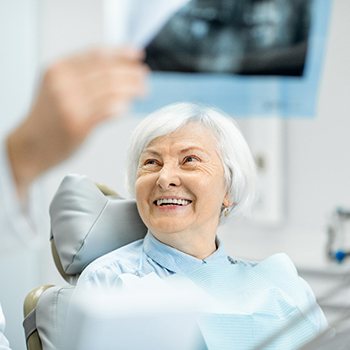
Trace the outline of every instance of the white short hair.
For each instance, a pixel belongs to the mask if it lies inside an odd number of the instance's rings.
[[[218,150],[220,156],[223,164],[225,181],[230,198],[233,204],[231,212],[247,214],[249,212],[255,196],[256,168],[251,152],[242,134],[233,119],[221,111],[214,108],[199,104],[191,103],[176,103],[164,107],[152,113],[140,122],[132,134],[128,152],[127,165],[127,185],[131,195],[135,196],[135,185],[140,157],[143,151],[149,144],[153,140],[158,137],[166,135],[175,131],[192,122],[198,123],[211,130],[217,142]]]

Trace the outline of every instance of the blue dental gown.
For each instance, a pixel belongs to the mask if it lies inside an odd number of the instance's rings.
[[[122,274],[131,274],[141,278],[153,273],[164,279],[169,278],[185,277],[216,300],[221,301],[216,309],[201,313],[199,320],[199,325],[209,350],[229,350],[266,349],[281,350],[296,349],[316,335],[327,326],[326,320],[310,288],[304,280],[299,277],[293,264],[286,254],[276,254],[258,263],[252,263],[232,258],[226,254],[222,244],[217,240],[218,249],[206,259],[201,260],[177,250],[160,242],[149,232],[145,238],[118,249],[92,262],[83,272],[78,281],[77,288],[90,286],[108,288],[123,285]]]

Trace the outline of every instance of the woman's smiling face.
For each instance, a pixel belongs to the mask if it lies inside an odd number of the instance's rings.
[[[224,176],[223,166],[217,150],[217,143],[213,134],[209,129],[195,122],[191,122],[173,133],[156,138],[144,149],[140,158],[135,187],[138,210],[145,224],[157,238],[164,242],[164,237],[174,233],[180,234],[184,238],[183,234],[190,235],[194,238],[194,234],[215,238],[222,204],[229,205]]]

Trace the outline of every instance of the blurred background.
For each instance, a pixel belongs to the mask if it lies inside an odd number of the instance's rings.
[[[259,183],[260,195],[253,217],[249,219],[233,218],[221,229],[220,235],[231,255],[255,260],[262,259],[276,252],[285,252],[292,258],[300,272],[311,285],[317,296],[322,297],[332,286],[336,286],[350,271],[350,257],[339,264],[327,256],[327,233],[332,225],[342,232],[341,244],[345,250],[350,248],[350,230],[346,220],[340,225],[335,210],[339,207],[350,211],[350,164],[349,160],[350,140],[349,96],[350,86],[350,24],[349,20],[350,4],[349,0],[337,0],[332,2],[325,44],[323,63],[317,88],[317,101],[314,115],[305,117],[297,115],[286,118],[277,114],[264,116],[253,115],[247,116],[235,115],[251,147],[257,161],[260,177]],[[106,2],[99,0],[14,0],[0,2],[0,132],[2,136],[22,119],[29,107],[41,71],[50,63],[65,55],[104,43],[106,35]],[[98,182],[107,184],[123,195],[127,196],[124,184],[125,158],[129,135],[144,114],[138,108],[136,113],[131,113],[120,120],[111,119],[96,129],[73,157],[38,180],[36,186],[48,203],[64,175],[72,172],[85,174]],[[8,282],[16,276],[16,264],[26,264],[26,258],[15,251],[0,255],[0,297],[8,323],[8,335],[14,349],[24,349],[23,339],[18,339],[17,322],[20,316],[6,313],[6,305],[11,303],[13,293]],[[23,288],[28,290],[40,282],[60,282],[58,277],[50,271],[51,260],[47,244],[48,253],[42,260],[42,279],[31,280],[29,272],[23,279]],[[338,311],[346,305],[350,292],[341,291],[337,297],[326,300],[324,307],[329,319],[336,317]],[[48,219],[48,206],[47,211],[40,213]]]

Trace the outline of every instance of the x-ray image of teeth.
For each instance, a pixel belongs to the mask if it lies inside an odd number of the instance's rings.
[[[153,70],[165,71],[229,73],[251,75],[276,75],[301,76],[303,72],[307,50],[308,36],[310,28],[310,14],[311,0],[191,0],[170,19],[146,48],[147,62]]]

